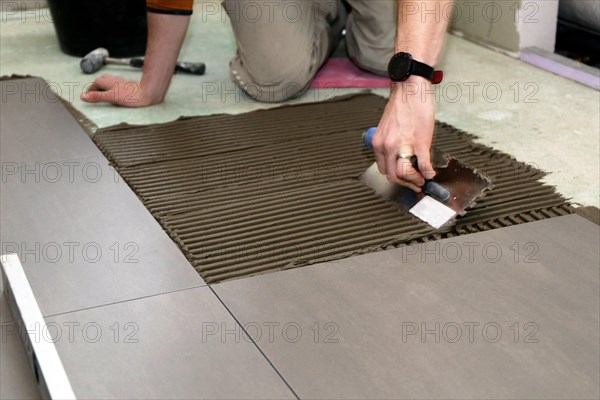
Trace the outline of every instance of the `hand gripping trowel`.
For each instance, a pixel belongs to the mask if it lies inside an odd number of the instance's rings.
[[[493,187],[490,178],[463,164],[456,159],[437,151],[434,151],[432,162],[436,171],[435,180],[427,180],[421,193],[417,193],[406,187],[388,181],[386,177],[379,172],[376,163],[372,164],[359,178],[381,196],[395,203],[402,209],[409,212],[427,223],[434,228],[438,229],[454,220],[456,216],[466,214],[465,209],[474,205],[476,200],[484,196],[484,192]],[[363,133],[363,143],[372,150],[372,141],[377,128],[370,128]],[[417,168],[417,158],[413,156],[412,161],[413,167]]]

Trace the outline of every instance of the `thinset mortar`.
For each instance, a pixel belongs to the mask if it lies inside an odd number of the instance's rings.
[[[364,129],[378,124],[386,102],[382,97],[366,94],[342,98],[334,101],[289,106],[237,115],[218,115],[184,118],[169,123],[143,126],[121,125],[98,130],[93,139],[154,216],[180,248],[205,281],[212,283],[290,268],[425,241],[496,228],[568,214],[575,211],[554,189],[539,182],[544,173],[491,148],[473,142],[473,136],[442,123],[436,123],[434,147],[487,174],[495,187],[452,226],[435,231],[422,221],[380,198],[357,178],[375,159],[362,143],[361,136]]]

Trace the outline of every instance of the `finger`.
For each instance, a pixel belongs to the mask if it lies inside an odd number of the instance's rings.
[[[385,154],[385,150],[381,133],[378,129],[373,137],[372,144],[373,152],[379,172],[383,175],[387,174],[386,173]]]
[[[398,180],[402,180],[410,183],[419,188],[418,192],[420,192],[420,188],[426,183],[423,177],[412,165],[411,161],[408,159],[399,158],[397,161],[397,165],[396,172]]]
[[[97,82],[97,80],[96,80],[90,84],[90,86],[86,89],[86,93],[87,92],[103,91],[109,89],[110,88],[102,86]]]
[[[397,164],[397,155],[390,151],[386,149],[385,156],[385,174],[388,180],[389,181],[395,183],[399,183],[398,177],[396,173]]]
[[[109,90],[112,87],[103,82],[104,81],[99,81],[99,79],[97,79],[87,88],[86,92],[92,92]]]
[[[386,175],[386,170],[385,155],[381,153],[375,153],[375,156],[376,164],[378,168],[380,174],[385,175]]]
[[[415,185],[411,182],[403,180],[404,179],[399,179],[398,184],[409,188],[415,192],[420,193],[422,190],[422,188]]]
[[[89,86],[88,91],[103,91],[108,90],[112,88],[124,79],[118,77],[107,74],[105,74],[93,80],[95,81]]]
[[[422,192],[420,187],[424,185],[424,181],[420,175],[412,166],[410,160],[406,159],[397,158],[397,154],[389,153],[389,157],[386,153],[386,168],[388,172],[386,176],[389,181],[398,184],[409,187],[416,192]]]
[[[98,85],[102,87],[109,88],[119,83],[123,83],[125,80],[122,78],[108,74],[104,74],[95,80],[95,81]]]
[[[399,150],[399,146],[395,138],[386,138],[388,139],[384,144],[385,170],[385,174],[389,182],[400,183],[399,178],[397,174],[397,167]],[[412,152],[412,147],[407,147],[403,151]]]
[[[102,91],[95,90],[93,91],[88,91],[81,94],[81,100],[91,103],[107,102],[112,103],[116,103],[116,92],[112,90]]]
[[[431,163],[431,158],[429,148],[418,148],[415,150],[415,154],[418,160],[419,171],[425,179],[432,179],[436,174],[436,173]]]
[[[388,144],[385,149],[385,162],[386,176],[388,180],[393,183],[400,183],[399,178],[397,174],[397,169],[398,159],[397,146],[390,144]]]

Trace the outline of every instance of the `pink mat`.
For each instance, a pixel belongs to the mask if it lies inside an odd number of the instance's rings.
[[[390,87],[390,81],[388,78],[376,75],[358,68],[347,58],[330,58],[317,74],[310,88],[331,88],[335,87],[342,88],[385,88]]]

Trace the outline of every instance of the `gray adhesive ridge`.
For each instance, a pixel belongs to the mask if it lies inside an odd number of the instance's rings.
[[[403,245],[416,241],[425,241],[533,221],[572,213],[573,209],[555,190],[539,181],[544,173],[505,154],[474,142],[472,136],[443,123],[436,123],[434,145],[437,149],[486,174],[493,180],[494,188],[451,227],[436,232],[420,220],[381,199],[356,178],[374,161],[372,154],[362,145],[361,136],[364,129],[377,124],[386,102],[384,98],[369,94],[345,97],[337,101],[289,106],[237,115],[218,115],[184,118],[169,123],[143,126],[121,125],[98,130],[94,136],[96,143],[176,243],[206,282],[213,283],[326,261]]]

